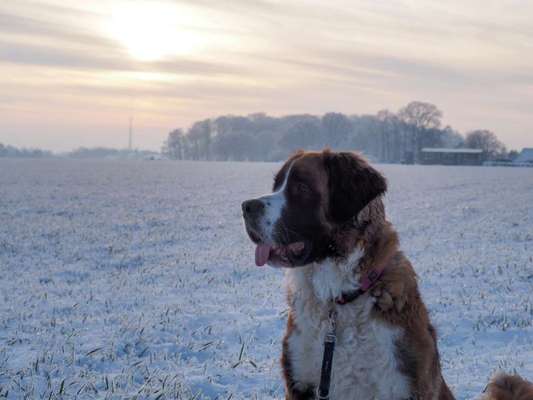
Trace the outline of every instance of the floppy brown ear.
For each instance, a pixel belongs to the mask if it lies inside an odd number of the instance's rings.
[[[338,223],[343,223],[354,217],[373,200],[386,192],[387,188],[386,179],[363,158],[355,153],[347,152],[339,152],[337,153],[326,150],[324,153],[324,160],[329,179],[329,210],[331,218]]]

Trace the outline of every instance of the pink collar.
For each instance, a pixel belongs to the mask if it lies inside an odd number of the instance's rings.
[[[341,293],[341,295],[335,299],[335,303],[340,305],[344,305],[353,301],[365,293],[378,281],[379,281],[383,274],[387,264],[383,267],[376,269],[371,270],[368,274],[364,275],[360,278],[360,288],[356,290]]]

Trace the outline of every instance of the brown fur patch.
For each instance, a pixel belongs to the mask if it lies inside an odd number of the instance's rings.
[[[385,307],[380,303],[381,297],[377,298],[377,305],[374,311],[374,317],[382,320],[389,324],[401,327],[405,333],[402,340],[398,342],[396,355],[399,360],[402,371],[410,379],[413,391],[417,399],[438,399],[443,400],[454,399],[442,377],[435,330],[431,324],[428,313],[419,293],[416,274],[409,261],[399,249],[399,243],[397,234],[390,223],[381,217],[381,208],[375,204],[379,211],[377,219],[371,218],[371,222],[365,236],[365,256],[361,263],[362,272],[367,274],[374,269],[384,269],[381,279],[373,290],[381,291],[380,295],[391,303],[389,307]],[[369,218],[371,211],[366,211]]]
[[[488,386],[482,399],[485,400],[533,400],[533,384],[517,375],[513,375],[499,374],[492,379]]]

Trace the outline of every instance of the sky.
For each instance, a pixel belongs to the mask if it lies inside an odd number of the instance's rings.
[[[134,147],[158,150],[170,129],[190,126],[194,121],[225,114],[243,115],[261,111],[276,116],[301,113],[322,114],[332,111],[354,114],[375,113],[383,108],[395,111],[414,99],[436,104],[444,113],[443,123],[464,132],[475,129],[491,129],[511,150],[533,145],[533,1],[352,0],[294,1],[239,0],[129,1],[93,0],[20,0],[0,2],[0,143],[62,151],[84,146],[127,147],[129,120],[133,117]]]

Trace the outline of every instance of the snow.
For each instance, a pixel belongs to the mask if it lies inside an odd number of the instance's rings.
[[[277,163],[215,163],[126,160],[102,161],[52,160],[0,160],[0,398],[139,398],[278,399],[284,397],[279,365],[280,345],[287,313],[281,270],[254,267],[254,251],[242,228],[240,201],[269,191]],[[476,398],[493,372],[499,368],[533,378],[533,172],[528,169],[378,165],[389,179],[388,213],[399,232],[403,248],[412,261],[420,277],[421,290],[439,333],[439,344],[445,377],[459,399]]]

